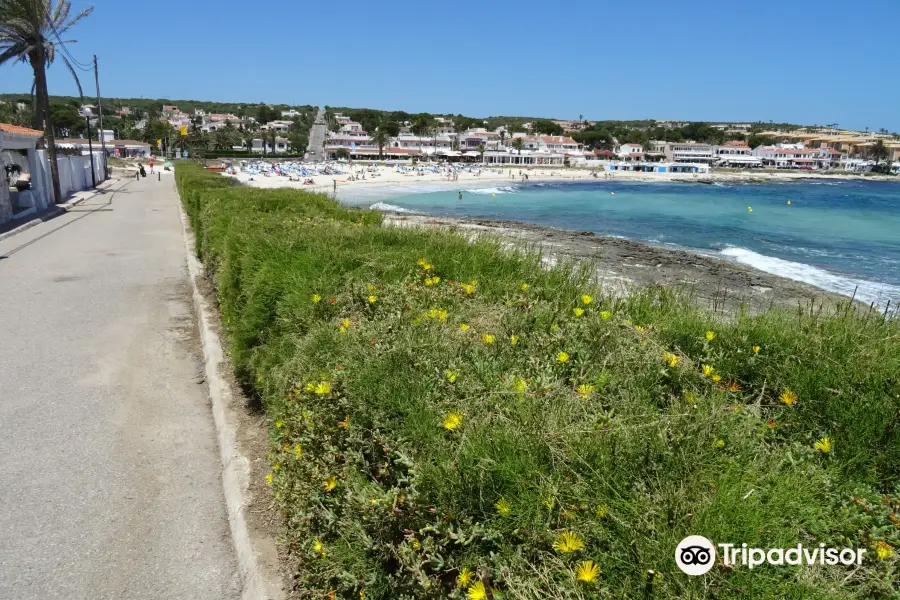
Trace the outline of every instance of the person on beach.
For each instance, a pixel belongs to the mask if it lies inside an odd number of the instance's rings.
[[[458,200],[462,200],[463,196],[461,191],[459,191],[458,194]]]
[[[154,159],[152,155],[149,159],[149,161],[150,173],[153,174],[154,172]]]

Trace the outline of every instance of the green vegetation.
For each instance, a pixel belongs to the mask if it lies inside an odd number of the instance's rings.
[[[378,213],[347,210],[323,196],[300,191],[239,188],[190,164],[178,164],[176,179],[197,238],[197,249],[215,285],[236,375],[249,393],[259,397],[271,423],[271,491],[284,517],[284,542],[295,571],[295,596],[301,598],[582,598],[789,598],[798,599],[897,598],[900,488],[900,324],[844,304],[836,315],[810,311],[778,312],[721,322],[666,288],[649,290],[615,301],[591,284],[589,268],[563,264],[547,269],[536,255],[508,251],[489,241],[470,242],[452,233],[381,226]],[[716,567],[705,577],[689,578],[675,568],[674,547],[687,534],[766,548],[825,544],[869,548],[862,567]]]

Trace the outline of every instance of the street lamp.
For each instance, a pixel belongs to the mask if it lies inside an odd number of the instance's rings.
[[[92,113],[89,108],[84,107],[80,109],[80,114],[85,117],[87,125],[87,129],[89,148],[89,152],[91,168],[92,187],[96,187],[96,177],[94,159],[92,145],[92,137],[90,124],[90,120]]]

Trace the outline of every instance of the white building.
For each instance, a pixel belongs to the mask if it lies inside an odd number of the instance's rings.
[[[666,159],[670,162],[679,163],[699,163],[710,164],[716,161],[717,157],[715,153],[713,145],[691,142],[667,142],[665,148]]]
[[[293,121],[279,120],[275,120],[267,123],[260,129],[273,130],[279,133],[285,134],[289,132],[293,125]]]
[[[289,109],[291,110],[281,112],[281,117],[284,118],[291,119],[296,117],[302,114],[294,109]]]
[[[730,141],[724,145],[715,147],[715,152],[717,159],[716,164],[721,166],[736,167],[756,167],[761,166],[761,159],[752,155],[751,149],[745,142],[737,141]]]
[[[619,157],[625,160],[641,160],[644,155],[644,148],[639,144],[627,143],[620,146],[619,150],[617,153]]]
[[[819,150],[806,148],[799,144],[780,144],[772,146],[760,146],[752,150],[752,155],[760,158],[762,166],[790,169],[813,169],[818,168]]]

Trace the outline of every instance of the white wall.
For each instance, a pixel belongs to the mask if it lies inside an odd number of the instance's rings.
[[[66,156],[58,153],[57,158],[60,183],[60,190],[63,201],[72,193],[92,188],[91,171],[90,155],[74,156]],[[43,208],[52,204],[52,185],[50,176],[49,161],[46,150],[38,150],[37,168],[44,183],[42,197]],[[105,180],[105,163],[102,150],[96,150],[94,154],[96,182],[98,184]]]

